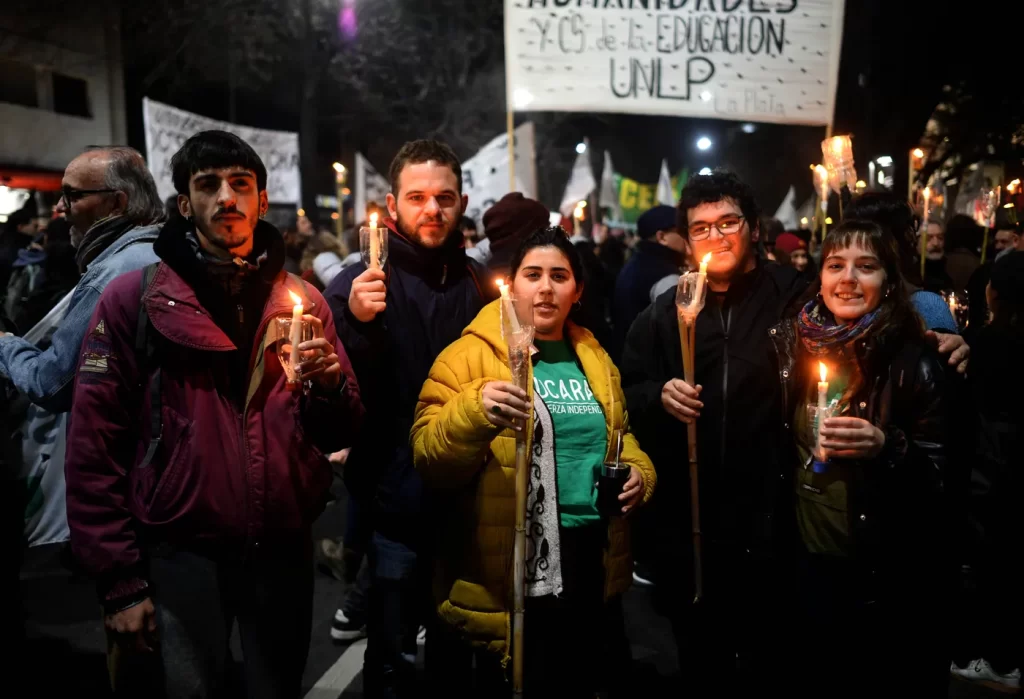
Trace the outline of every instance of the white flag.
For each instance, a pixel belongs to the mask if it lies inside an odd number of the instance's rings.
[[[484,213],[509,191],[508,139],[506,134],[499,134],[472,157],[462,163],[463,191],[469,201],[465,215],[480,224]],[[532,122],[526,122],[515,129],[515,190],[530,198],[537,198],[536,178],[534,126]]]
[[[786,230],[796,230],[799,226],[799,217],[795,206],[796,200],[795,188],[791,185],[786,196],[774,214],[774,218],[781,222]]]
[[[585,140],[587,147],[584,151],[578,155],[568,182],[565,189],[559,209],[564,216],[572,216],[573,212],[579,201],[588,199],[590,195],[597,187],[589,159],[589,143]]]
[[[366,158],[357,152],[355,158],[355,171],[354,214],[356,226],[368,219],[367,208],[371,202],[383,209],[386,205],[386,196],[390,190],[389,182],[378,173]]]
[[[614,170],[612,159],[609,152],[605,150],[604,157],[604,162],[600,186],[599,201],[598,205],[602,210],[609,209],[609,217],[611,221],[618,222],[622,221],[622,212],[617,189],[615,185]]]
[[[793,228],[805,229],[811,229],[816,213],[816,207],[817,199],[816,195],[812,195],[796,212],[796,218],[799,225]]]
[[[676,206],[676,200],[667,163],[663,158],[657,186],[656,197],[659,205]]]

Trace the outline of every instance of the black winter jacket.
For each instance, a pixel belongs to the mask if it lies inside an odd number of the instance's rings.
[[[789,476],[779,453],[785,444],[779,376],[768,330],[795,309],[807,283],[794,269],[759,261],[755,269],[735,280],[724,295],[711,294],[696,321],[695,380],[702,388],[701,399],[705,406],[697,424],[701,516],[705,554],[705,577],[730,576],[739,560],[771,558],[775,548],[775,515],[778,499]],[[660,391],[669,379],[684,377],[674,290],[664,293],[636,319],[627,337],[621,367],[631,424],[644,450],[652,457],[659,474],[659,493],[655,496],[662,534],[667,538],[663,549],[668,575],[689,579],[691,548],[686,426],[664,411]]]
[[[935,575],[941,562],[941,548],[949,533],[943,498],[943,475],[946,469],[946,441],[949,419],[945,367],[935,351],[923,343],[907,342],[893,336],[862,339],[854,342],[854,352],[862,380],[857,392],[851,399],[849,416],[867,420],[885,432],[885,446],[877,457],[857,463],[847,492],[854,561],[876,584],[875,594],[907,585],[913,580],[931,577],[933,588],[940,587]],[[784,412],[790,423],[797,410],[804,410],[809,383],[817,380],[810,375],[817,362],[801,348],[795,318],[770,329],[769,333],[777,351]],[[799,466],[792,438],[786,464],[791,471]]]
[[[333,314],[337,332],[348,353],[359,383],[367,413],[364,429],[353,446],[345,468],[346,485],[355,496],[372,502],[376,528],[387,536],[414,544],[420,539],[424,509],[422,480],[413,466],[409,437],[420,390],[438,353],[455,341],[484,305],[497,295],[497,287],[488,281],[485,270],[467,257],[460,238],[452,235],[442,248],[426,249],[401,236],[390,219],[385,221],[390,229],[388,255],[383,268],[387,277],[386,310],[369,323],[362,323],[353,316],[347,306],[353,280],[367,269],[362,262],[345,269],[331,282],[324,294]]]

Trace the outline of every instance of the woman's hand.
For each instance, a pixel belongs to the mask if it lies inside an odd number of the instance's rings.
[[[821,446],[829,452],[828,456],[834,456],[842,458],[873,458],[880,453],[885,444],[885,434],[876,426],[864,419],[852,417],[833,417],[825,420],[821,430]]]
[[[641,472],[636,467],[631,467],[630,477],[626,482],[623,487],[622,493],[618,496],[618,500],[623,503],[622,511],[623,515],[628,515],[642,500],[644,492],[644,484]]]
[[[485,385],[481,392],[483,407],[487,418],[493,425],[512,429],[518,432],[522,430],[529,418],[528,412],[529,408],[528,399],[526,392],[510,382],[496,381]]]

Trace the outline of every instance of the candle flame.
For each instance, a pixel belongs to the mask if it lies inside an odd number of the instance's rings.
[[[929,186],[926,186],[923,191],[924,196],[925,200],[931,199],[930,198],[931,194],[931,190]]]
[[[498,289],[503,289],[506,285],[505,280],[501,278],[497,278],[499,279],[496,279],[496,285],[500,288]]]
[[[823,383],[827,381],[827,367],[823,362],[819,362],[819,369],[820,381]]]
[[[377,228],[377,226],[379,215],[376,211],[370,215],[369,220],[371,228]]]
[[[302,305],[302,298],[293,292],[289,291],[289,295],[291,296],[292,300],[295,305]]]
[[[1021,186],[1021,179],[1015,179],[1008,183],[1006,188],[1007,192],[1011,194],[1015,194],[1017,189]]]
[[[702,263],[701,261],[702,266],[707,266],[712,258],[713,253],[709,252],[702,259]]]
[[[925,154],[923,150],[920,148],[915,148],[912,152],[914,156],[915,157],[919,159],[923,158]]]

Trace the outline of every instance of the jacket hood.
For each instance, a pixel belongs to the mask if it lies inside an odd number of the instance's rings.
[[[508,352],[507,345],[501,333],[500,324],[500,298],[485,306],[477,316],[463,332],[463,336],[473,335],[480,338],[490,346],[501,361],[507,364],[508,360]],[[580,359],[586,365],[583,354],[605,353],[593,334],[587,329],[567,320],[565,328],[565,336]]]
[[[25,248],[18,251],[18,256],[13,265],[14,269],[42,263],[46,258],[46,251],[29,248]]]
[[[181,218],[165,224],[154,244],[154,252],[192,286],[205,276],[205,265],[216,262],[205,262],[198,257],[194,244],[189,240],[189,236],[195,236],[195,226],[191,221]],[[285,260],[285,246],[282,234],[272,225],[260,219],[255,229],[253,252],[246,261],[250,263],[259,265],[259,273],[264,282],[269,284],[276,278],[283,268]]]
[[[126,232],[90,262],[90,267],[96,267],[133,244],[147,242],[154,245],[161,233],[161,224],[132,228]]]

